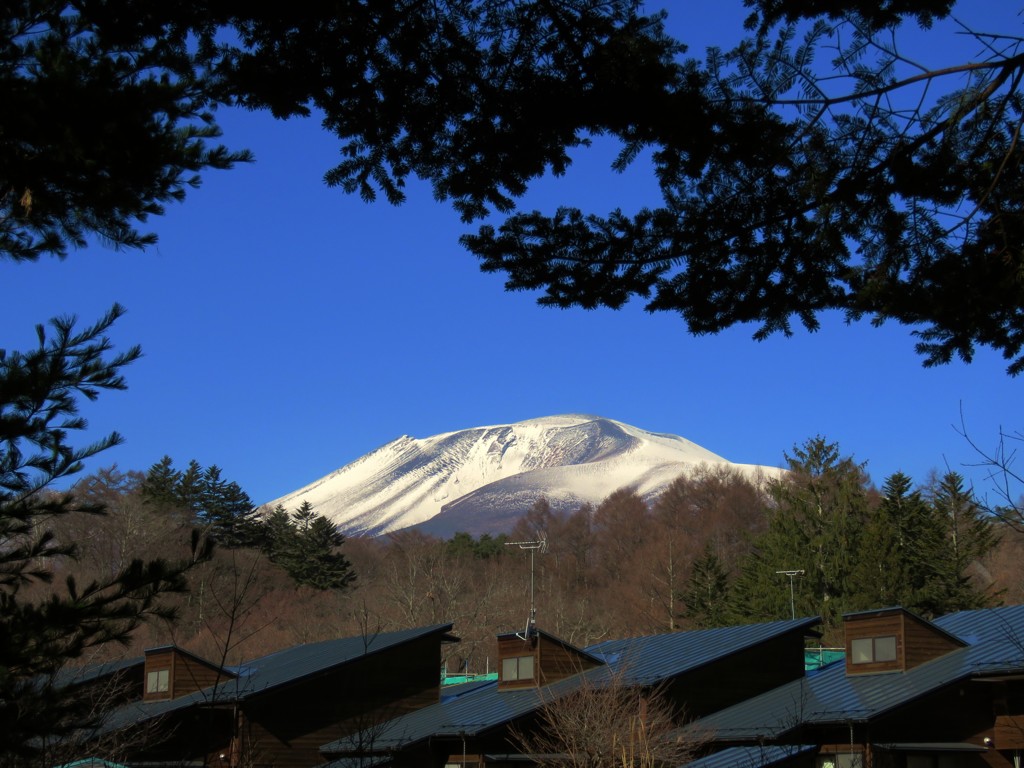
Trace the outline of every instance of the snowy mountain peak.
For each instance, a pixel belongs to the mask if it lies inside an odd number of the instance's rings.
[[[597,504],[617,488],[632,487],[644,496],[655,496],[677,477],[703,464],[731,464],[725,459],[679,436],[650,432],[613,420],[590,415],[570,414],[531,419],[516,423],[471,428],[418,439],[403,435],[313,483],[270,503],[293,509],[308,500],[318,512],[333,520],[348,535],[377,535],[414,526],[447,538],[457,530],[497,533],[506,529],[538,499],[544,496],[555,509],[570,510],[586,503]],[[778,470],[733,464],[747,472],[778,474]]]

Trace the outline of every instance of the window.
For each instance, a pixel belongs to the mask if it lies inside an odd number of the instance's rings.
[[[148,671],[146,686],[146,693],[154,693],[167,692],[169,689],[169,670],[167,669]]]
[[[527,680],[533,680],[534,676],[534,656],[521,656],[502,659],[502,681]]]
[[[851,660],[853,664],[861,664],[877,662],[892,662],[897,660],[896,636],[885,636],[881,637],[853,639],[851,643]]]
[[[861,768],[862,764],[862,757],[861,753],[839,753],[835,754],[820,754],[817,759],[817,768]]]

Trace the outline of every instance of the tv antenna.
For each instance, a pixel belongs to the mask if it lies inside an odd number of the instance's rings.
[[[795,577],[805,575],[805,569],[799,569],[797,570],[782,570],[776,571],[776,575],[784,575],[788,576],[790,581],[791,611],[791,618],[795,620],[795,604],[794,581]]]
[[[535,582],[535,556],[537,552],[547,553],[547,538],[540,538],[534,541],[527,541],[505,542],[505,546],[517,546],[522,550],[530,550],[530,611],[523,634],[516,633],[517,637],[524,641],[528,641],[536,625]]]

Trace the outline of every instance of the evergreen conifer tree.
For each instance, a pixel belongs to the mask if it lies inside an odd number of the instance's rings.
[[[344,536],[339,533],[335,524],[323,516],[317,515],[300,541],[305,553],[305,557],[309,565],[304,582],[317,589],[344,590],[355,580],[355,575],[348,560],[339,550],[345,541]]]
[[[192,459],[180,476],[176,494],[178,502],[185,511],[189,518],[193,523],[201,526],[206,524],[203,513],[203,499],[206,483],[204,470],[197,460]]]
[[[178,501],[178,488],[181,481],[181,472],[173,468],[173,461],[170,456],[165,455],[161,460],[150,467],[141,485],[140,491],[145,499],[151,503],[168,506],[176,505]]]
[[[255,506],[249,497],[236,482],[224,480],[221,476],[221,469],[214,464],[205,470],[201,504],[203,517],[210,530],[211,534],[218,543],[226,547],[240,547],[259,546],[263,540],[262,522]]]
[[[295,527],[291,517],[283,505],[279,504],[266,516],[264,523],[265,527],[265,545],[268,557],[273,562],[283,564],[291,558],[296,545]]]
[[[932,536],[935,519],[919,491],[915,490],[911,479],[900,471],[885,479],[882,490],[882,500],[870,511],[855,571],[856,596],[853,607],[866,609],[898,605],[913,611],[920,611],[923,592],[928,579],[928,568],[922,557],[920,546]]]
[[[727,574],[715,550],[713,543],[709,541],[699,559],[695,561],[683,598],[685,606],[685,617],[690,620],[694,628],[709,628],[728,625],[730,618],[730,587]]]
[[[787,455],[788,475],[772,484],[771,491],[775,506],[766,532],[755,539],[753,552],[745,560],[735,588],[734,609],[741,620],[759,620],[788,617],[791,613],[789,582],[781,571],[804,571],[793,583],[796,615],[822,615],[827,632],[837,625],[842,613],[856,605],[855,569],[860,552],[861,534],[868,517],[867,476],[862,466],[849,457],[842,456],[838,445],[818,436],[794,448],[793,456]]]
[[[979,608],[992,604],[993,596],[987,594],[983,586],[972,581],[969,571],[971,565],[987,555],[996,544],[997,538],[991,522],[969,488],[965,487],[963,477],[955,472],[948,472],[940,478],[932,492],[929,505],[934,524],[922,543],[920,567],[926,571],[928,577],[919,603],[922,610],[928,616],[940,615],[954,611]]]
[[[321,589],[343,590],[351,585],[356,576],[348,559],[339,551],[345,540],[335,525],[317,513],[307,499],[290,516],[280,504],[267,516],[266,527],[267,552],[269,559],[282,567],[298,583]]]
[[[182,513],[191,524],[199,526],[220,545],[231,548],[261,546],[265,544],[264,523],[251,499],[236,482],[224,479],[220,468],[215,464],[205,469],[193,458],[184,472],[174,470],[172,460],[167,456],[151,467],[142,488],[145,500]]]
[[[52,336],[38,326],[38,348],[25,353],[0,351],[0,761],[12,764],[30,759],[46,740],[89,725],[91,714],[72,689],[61,687],[55,678],[63,666],[80,658],[87,649],[113,642],[125,642],[140,622],[155,615],[173,619],[173,613],[160,606],[161,594],[185,590],[185,571],[210,554],[194,536],[191,556],[179,562],[134,560],[108,577],[80,585],[73,575],[76,543],[59,540],[51,527],[53,519],[74,514],[103,514],[103,506],[97,500],[77,498],[73,493],[49,491],[51,484],[80,472],[83,461],[121,442],[117,432],[81,449],[68,443],[69,433],[85,429],[86,421],[78,414],[79,400],[94,400],[101,391],[125,389],[121,369],[139,357],[138,347],[114,356],[106,332],[124,311],[117,305],[97,323],[78,332],[73,317],[51,320]],[[31,585],[49,582],[60,572],[66,574],[63,588],[54,587],[44,599],[32,595]]]

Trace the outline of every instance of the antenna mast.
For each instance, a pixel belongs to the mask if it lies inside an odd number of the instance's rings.
[[[546,538],[538,538],[538,540],[530,541],[504,542],[506,546],[517,546],[522,550],[530,550],[530,611],[523,634],[517,633],[517,637],[525,641],[529,639],[536,624],[535,583],[535,556],[536,552],[547,553],[547,543]]]
[[[805,569],[797,569],[795,570],[780,570],[776,571],[776,575],[783,575],[788,576],[790,581],[791,613],[791,618],[795,620],[795,603],[794,580],[795,577],[805,575]]]

